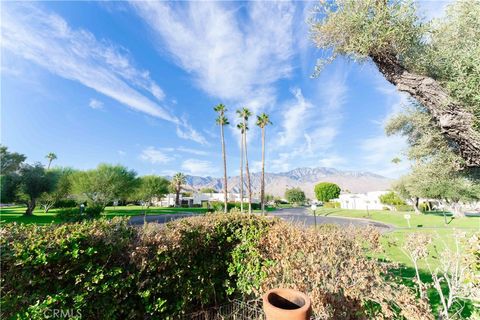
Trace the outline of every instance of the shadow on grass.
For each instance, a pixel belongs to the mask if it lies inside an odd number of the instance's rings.
[[[440,296],[436,290],[432,285],[432,277],[430,273],[421,269],[419,273],[422,282],[428,286],[427,292],[427,296],[434,315],[438,315],[442,308]],[[390,270],[390,274],[397,277],[402,282],[400,283],[413,289],[418,292],[417,286],[414,280],[416,278],[415,269],[411,267],[402,266],[398,268]],[[459,302],[454,304],[450,310],[450,314],[454,314],[458,312],[462,319],[469,318],[473,313],[475,308],[471,300],[460,300]],[[442,284],[442,289],[444,296],[448,295],[448,288],[446,284]]]

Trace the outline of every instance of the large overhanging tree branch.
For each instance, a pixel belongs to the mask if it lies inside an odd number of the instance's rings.
[[[467,167],[480,167],[480,132],[478,127],[480,110],[480,35],[480,2],[472,1],[461,1],[451,6],[442,22],[424,24],[417,15],[413,2],[398,0],[389,1],[371,0],[338,0],[321,2],[318,8],[317,20],[313,21],[311,29],[314,41],[318,47],[325,49],[332,54],[328,58],[320,61],[317,72],[327,62],[331,61],[339,55],[345,55],[358,60],[371,59],[389,82],[396,86],[399,91],[408,93],[428,110],[434,122],[452,149],[463,158]]]

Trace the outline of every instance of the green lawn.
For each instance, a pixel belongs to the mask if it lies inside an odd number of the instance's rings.
[[[402,263],[411,268],[411,263],[402,251],[401,248],[407,236],[412,233],[427,233],[435,239],[437,244],[445,244],[449,246],[453,246],[453,240],[452,236],[455,230],[466,232],[469,236],[475,232],[480,232],[480,217],[466,217],[458,219],[453,219],[449,216],[446,225],[442,213],[421,214],[419,215],[412,212],[371,211],[367,215],[367,212],[362,210],[331,209],[325,208],[321,208],[316,210],[318,215],[360,218],[382,222],[397,227],[394,231],[386,233],[382,236],[382,242],[385,248],[386,252],[384,257],[393,261]],[[404,216],[406,213],[410,214],[410,229]],[[438,264],[432,256],[430,262],[434,265]],[[419,265],[426,270],[426,265],[422,263]]]
[[[475,229],[480,230],[480,217],[467,217],[459,219],[454,219],[450,216],[447,217],[447,224],[445,225],[443,214],[436,212],[421,214],[416,214],[413,212],[400,212],[386,211],[370,210],[368,214],[365,210],[330,209],[328,208],[320,208],[316,210],[318,215],[348,217],[369,219],[390,224],[396,227],[408,227],[407,221],[404,217],[405,213],[410,215],[410,224],[412,229],[429,228],[458,228]]]
[[[411,287],[416,286],[412,280],[416,274],[412,263],[401,249],[409,234],[414,233],[425,233],[431,236],[434,241],[430,247],[430,255],[427,259],[429,265],[433,268],[437,267],[439,263],[434,247],[440,248],[447,246],[453,249],[454,245],[454,241],[453,234],[457,231],[465,232],[467,236],[480,231],[480,217],[466,217],[458,219],[454,219],[449,215],[446,224],[442,213],[430,213],[418,215],[412,212],[371,211],[368,213],[362,210],[352,210],[338,209],[320,208],[316,210],[318,215],[369,219],[395,226],[395,230],[382,235],[381,242],[384,249],[384,253],[375,257],[378,258],[400,263],[400,268],[391,271],[400,276],[404,283]],[[420,276],[423,282],[428,283],[433,282],[426,261],[420,261],[419,266]],[[440,299],[435,289],[431,288],[427,291],[429,299],[435,315],[440,306]],[[463,317],[467,317],[471,315],[474,307],[471,302],[465,300],[465,306],[461,313]],[[410,214],[410,228],[404,216],[405,214]]]
[[[6,207],[0,208],[0,221],[3,223],[13,222],[26,223],[35,223],[40,224],[59,223],[63,221],[59,218],[55,215],[62,209],[51,209],[48,213],[44,213],[42,209],[38,208],[34,211],[34,215],[30,217],[24,216],[25,207],[21,206],[16,206],[12,207]],[[130,216],[143,215],[144,212],[141,206],[119,206],[115,207],[107,207],[102,215],[108,218],[112,218],[116,216]],[[208,210],[204,208],[168,208],[152,207],[147,210],[147,215],[172,214],[184,212],[202,214]]]
[[[25,211],[25,207],[21,206],[15,206],[11,207],[6,207],[0,208],[0,219],[1,223],[17,222],[22,223],[34,223],[39,224],[60,223],[64,221],[55,215],[62,209],[51,209],[48,213],[44,213],[42,209],[40,208],[35,209],[34,215],[28,217],[23,215]],[[112,218],[118,216],[133,216],[144,215],[144,209],[140,206],[118,206],[114,207],[107,207],[102,215],[103,217]],[[203,214],[207,212],[207,208],[188,208],[156,207],[150,207],[147,211],[147,215],[175,214],[178,213],[194,213]],[[267,211],[276,210],[273,208],[266,208]],[[260,210],[254,210],[254,212],[260,212]]]

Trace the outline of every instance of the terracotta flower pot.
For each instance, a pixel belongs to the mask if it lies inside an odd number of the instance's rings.
[[[267,320],[309,320],[311,313],[311,301],[306,295],[298,291],[290,289],[279,288],[268,291],[263,297],[263,308]]]

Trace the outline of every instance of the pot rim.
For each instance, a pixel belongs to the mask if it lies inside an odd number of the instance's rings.
[[[263,305],[267,304],[272,308],[288,313],[292,313],[305,312],[309,310],[311,306],[311,301],[309,297],[307,295],[300,291],[288,288],[275,288],[267,291],[263,296]],[[288,291],[288,292],[301,297],[304,301],[305,302],[303,306],[299,308],[295,309],[285,309],[277,307],[272,304],[268,301],[268,296],[272,293],[277,293],[282,291]]]

